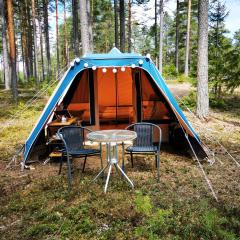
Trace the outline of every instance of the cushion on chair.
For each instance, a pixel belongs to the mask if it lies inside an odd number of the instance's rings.
[[[91,155],[100,154],[100,150],[96,149],[80,149],[78,150],[72,150],[71,152],[71,149],[68,153],[73,156],[87,155]]]
[[[140,152],[138,153],[143,152],[156,152],[158,151],[158,147],[156,146],[142,146],[144,147],[140,146],[129,146],[131,147],[127,147],[126,150],[128,152]]]

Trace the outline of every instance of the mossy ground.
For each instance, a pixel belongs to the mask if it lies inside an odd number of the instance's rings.
[[[89,158],[85,173],[81,173],[82,160],[76,160],[74,164],[74,181],[72,190],[68,191],[65,167],[61,176],[58,175],[58,162],[51,162],[45,165],[37,161],[31,165],[36,169],[20,172],[20,166],[14,166],[6,171],[5,168],[15,151],[26,139],[47,100],[45,98],[38,100],[36,104],[20,115],[17,119],[4,129],[11,115],[23,107],[13,105],[8,93],[1,91],[0,96],[1,104],[0,119],[1,128],[4,128],[0,133],[0,204],[0,239],[240,239],[240,170],[227,154],[211,141],[207,143],[218,152],[218,159],[213,165],[202,163],[220,201],[215,201],[211,194],[196,162],[188,156],[180,155],[165,146],[161,153],[161,183],[156,183],[156,171],[152,157],[137,157],[133,169],[128,162],[126,168],[128,176],[134,181],[135,189],[131,190],[115,171],[110,180],[109,190],[107,194],[103,193],[104,181],[101,179],[93,184],[92,180],[98,171],[100,166],[98,158]],[[207,127],[215,130],[214,137],[225,145],[233,156],[239,161],[240,125],[240,103],[235,103],[231,109],[223,110],[212,109],[209,121],[200,122],[187,112],[188,117],[204,138]],[[22,91],[21,96],[22,104],[28,100],[29,91]]]

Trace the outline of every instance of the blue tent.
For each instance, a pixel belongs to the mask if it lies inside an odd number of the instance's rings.
[[[205,153],[201,142],[197,134],[184,115],[175,99],[169,90],[157,68],[148,56],[142,56],[132,53],[121,53],[118,49],[114,48],[107,54],[89,54],[79,59],[75,59],[59,83],[45,107],[40,117],[25,143],[23,158],[24,165],[29,158],[31,153],[34,152],[35,147],[38,143],[40,138],[45,139],[40,136],[45,134],[44,131],[47,126],[47,123],[53,118],[53,114],[57,107],[62,102],[64,98],[71,96],[78,86],[73,87],[73,83],[77,76],[80,80],[80,75],[89,70],[89,71],[93,72],[97,69],[101,70],[101,72],[111,71],[120,71],[120,69],[124,70],[127,68],[131,70],[131,72],[142,71],[152,82],[157,88],[157,90],[164,100],[173,115],[175,120],[183,131],[183,136],[189,136],[190,141],[193,145],[196,152]],[[42,144],[46,144],[44,140],[40,140]],[[90,125],[96,123],[89,121]],[[96,114],[93,110],[91,114]]]

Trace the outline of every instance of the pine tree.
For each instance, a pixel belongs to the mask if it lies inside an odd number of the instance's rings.
[[[191,0],[188,0],[188,12],[187,16],[188,14],[187,23],[187,32],[186,41],[185,58],[185,68],[184,72],[185,76],[188,76],[189,74],[189,57],[190,41],[190,37],[191,21]]]
[[[210,22],[210,28],[209,47],[210,51],[209,62],[210,67],[209,71],[209,75],[210,81],[213,86],[213,91],[214,89],[215,96],[219,98],[221,94],[222,85],[226,76],[227,71],[224,66],[227,60],[225,55],[227,51],[231,46],[231,44],[224,35],[227,32],[225,28],[224,21],[228,14],[225,4],[218,0],[214,0],[210,6],[210,12],[209,16]]]
[[[39,84],[38,73],[38,58],[37,49],[38,51],[37,43],[37,39],[36,22],[36,13],[35,4],[35,0],[31,0],[32,14],[32,18],[33,34],[34,50],[33,56],[34,60],[34,77],[37,85]]]
[[[81,29],[82,48],[82,54],[84,55],[93,51],[92,26],[91,16],[90,7],[90,0],[82,0],[80,6],[80,11]]]
[[[7,17],[8,35],[9,42],[10,56],[10,60],[11,78],[11,83],[13,98],[14,101],[17,102],[18,96],[17,81],[16,62],[16,55],[15,36],[14,24],[13,11],[13,4],[12,0],[7,0]]]
[[[120,0],[119,8],[120,10],[120,50],[123,52],[125,52],[125,2],[124,0]]]
[[[199,0],[199,9],[198,30],[198,58],[197,79],[198,82],[197,87],[197,116],[200,118],[204,118],[208,116],[209,112],[209,104],[208,83],[208,7],[209,3],[208,0]]]
[[[73,46],[75,58],[79,56],[79,48],[80,50],[79,41],[79,13],[78,15],[79,4],[78,0],[72,0],[72,20],[73,42]]]
[[[56,50],[57,60],[56,58],[57,62],[57,78],[59,77],[60,71],[60,65],[59,50],[59,32],[58,28],[59,30],[58,25],[58,0],[55,0],[56,17]]]
[[[164,5],[163,0],[160,0],[160,29],[159,46],[159,72],[162,73],[163,63],[163,36],[164,38],[163,34],[164,30],[163,28],[164,24],[163,22],[164,18],[163,3]]]
[[[47,61],[47,73],[48,79],[50,79],[52,74],[51,65],[50,47],[49,35],[49,31],[48,14],[48,6],[49,0],[43,0],[43,23],[44,29],[45,49]]]
[[[8,48],[7,41],[6,24],[6,19],[5,8],[3,0],[0,0],[1,17],[2,29],[2,39],[3,57],[3,66],[4,76],[5,88],[6,90],[10,90],[11,86],[11,82],[9,68],[9,61]]]
[[[177,0],[176,13],[176,30],[175,45],[175,64],[176,70],[178,73],[179,69],[179,0]]]
[[[119,48],[119,13],[118,4],[118,0],[114,0],[114,21],[115,25],[114,23],[115,27],[114,29],[115,33],[115,47]]]

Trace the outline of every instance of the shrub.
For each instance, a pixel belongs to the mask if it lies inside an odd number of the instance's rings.
[[[152,211],[152,205],[150,199],[150,197],[148,196],[143,196],[141,192],[137,192],[136,198],[135,201],[135,208],[136,212],[137,212],[144,215],[149,216],[151,215]]]
[[[164,75],[166,79],[169,78],[176,77],[178,74],[174,65],[165,65],[163,68],[163,77]]]
[[[37,224],[29,228],[27,232],[27,236],[31,236],[33,237],[38,236],[38,237],[42,236],[46,234],[50,234],[55,232],[58,228],[59,227],[55,224]]]

